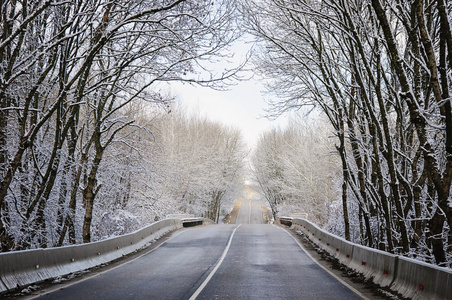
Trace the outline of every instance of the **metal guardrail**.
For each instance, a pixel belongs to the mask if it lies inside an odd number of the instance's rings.
[[[194,218],[196,217],[192,214],[168,214],[167,216],[166,214],[166,219],[181,219],[190,218]]]
[[[182,222],[183,227],[190,227],[194,226],[203,225],[204,223],[204,222],[203,218],[186,218],[181,220]]]
[[[292,228],[302,232],[313,242],[318,246],[326,251],[331,255],[337,258],[342,264],[363,274],[365,278],[383,287],[387,287],[392,290],[397,292],[406,298],[413,299],[424,299],[428,300],[443,299],[451,299],[452,291],[452,269],[440,267],[404,257],[367,247],[355,244],[333,235],[321,229],[312,223],[304,219],[298,218],[284,218],[284,220],[290,219]]]
[[[278,219],[281,224],[284,225],[288,226],[292,226],[292,217],[279,217]]]
[[[290,216],[291,218],[295,218],[308,219],[308,213],[294,213],[290,214]]]

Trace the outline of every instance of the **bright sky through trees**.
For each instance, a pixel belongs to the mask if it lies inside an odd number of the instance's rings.
[[[249,147],[253,147],[261,133],[269,129],[270,127],[284,125],[287,118],[282,116],[275,120],[270,120],[265,117],[267,104],[265,101],[265,96],[262,92],[264,88],[258,80],[254,79],[240,82],[236,86],[231,86],[228,91],[219,91],[208,88],[184,84],[173,84],[172,91],[177,98],[181,105],[187,107],[188,111],[194,113],[199,112],[202,116],[206,116],[213,121],[218,121],[226,125],[233,126],[241,130],[243,136]]]
[[[264,92],[265,88],[262,80],[257,77],[252,71],[246,68],[251,68],[251,63],[245,66],[245,71],[238,75],[245,80],[239,81],[232,81],[232,84],[224,90],[218,90],[210,88],[193,85],[178,83],[171,83],[170,93],[176,97],[176,101],[184,107],[186,107],[189,113],[199,113],[203,116],[207,117],[213,121],[218,121],[226,125],[235,127],[241,130],[244,139],[251,149],[255,144],[260,135],[264,132],[275,126],[283,126],[287,121],[287,115],[283,115],[275,120],[266,118],[266,110],[268,106],[266,101],[268,97]],[[243,41],[247,39],[246,37],[234,43],[227,55],[231,55],[229,62],[224,59],[210,65],[210,69],[219,74],[228,69],[232,69],[246,61],[252,48],[252,44]]]

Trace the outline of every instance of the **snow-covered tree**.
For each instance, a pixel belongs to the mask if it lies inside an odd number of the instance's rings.
[[[97,0],[60,2],[44,1],[3,1],[0,10],[0,238],[1,251],[75,243],[81,236],[85,243],[91,240],[91,232],[96,203],[102,203],[103,188],[115,185],[116,180],[122,181],[126,192],[129,184],[124,174],[108,178],[100,177],[112,163],[104,159],[116,157],[117,147],[127,145],[127,135],[122,135],[122,131],[135,124],[134,116],[126,113],[134,102],[142,101],[166,105],[167,98],[161,96],[159,82],[178,80],[207,85],[219,85],[235,74],[233,70],[214,77],[206,70],[200,73],[195,70],[213,58],[224,57],[223,49],[239,35],[233,19],[236,10],[233,1],[221,0],[216,2],[184,0],[160,1],[112,1]]]
[[[337,137],[336,145],[343,169],[342,204],[345,236],[350,239],[349,210],[352,200],[359,207],[360,235],[363,244],[449,266],[452,255],[452,211],[451,206],[452,158],[452,113],[450,97],[452,59],[451,6],[444,1],[370,1],[265,0],[251,2],[242,8],[250,32],[262,43],[260,54],[256,62],[256,70],[269,79],[269,90],[278,97],[272,104],[272,114],[278,114],[305,106],[319,107],[329,118]]]
[[[337,159],[332,152],[334,148],[329,138],[330,132],[327,125],[319,119],[310,123],[305,122],[300,119],[292,119],[285,129],[272,129],[261,136],[252,157],[252,164],[254,176],[264,196],[269,203],[274,217],[297,212],[308,213],[310,220],[322,225],[327,221],[331,203],[337,200],[337,180],[340,176],[340,169],[337,163]]]
[[[155,205],[161,205],[169,201],[173,205],[165,207],[166,211],[157,211],[160,218],[163,213],[174,212],[191,213],[204,216],[218,222],[223,201],[232,200],[228,198],[234,196],[243,182],[242,174],[243,168],[243,161],[245,156],[244,145],[239,131],[216,123],[195,115],[187,116],[177,111],[172,111],[171,114],[161,117],[156,138],[156,147],[151,155],[156,158],[152,162],[158,165],[159,174],[155,174],[159,186],[154,190],[158,193],[154,196]]]

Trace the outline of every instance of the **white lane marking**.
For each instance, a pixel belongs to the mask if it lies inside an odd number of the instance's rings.
[[[205,280],[198,288],[195,292],[189,299],[190,300],[195,300],[199,295],[211,279],[218,269],[226,256],[231,244],[234,235],[236,231],[241,225],[241,224],[235,228],[232,233],[230,237],[227,245],[220,259],[215,267],[208,276]]]
[[[272,224],[275,227],[287,233],[297,244],[305,253],[310,259],[336,279],[356,294],[363,299],[368,300],[370,299],[367,297],[353,287],[348,284],[339,277],[333,273],[328,269],[319,263],[314,257],[310,255],[300,242],[289,232],[287,230]]]

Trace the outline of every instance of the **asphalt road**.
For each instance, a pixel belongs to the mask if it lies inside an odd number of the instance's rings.
[[[74,283],[70,282],[52,287],[53,292],[41,296],[40,299],[196,299],[362,299],[358,295],[316,264],[302,249],[293,237],[281,227],[269,224],[262,224],[262,213],[258,203],[252,200],[242,200],[241,208],[235,225],[215,225],[194,227],[178,231],[156,249],[129,262],[119,265],[104,272],[98,272]]]
[[[236,224],[263,224],[263,218],[262,211],[260,206],[261,204],[262,203],[255,199],[243,199],[241,202],[240,210],[239,210],[236,221]]]

